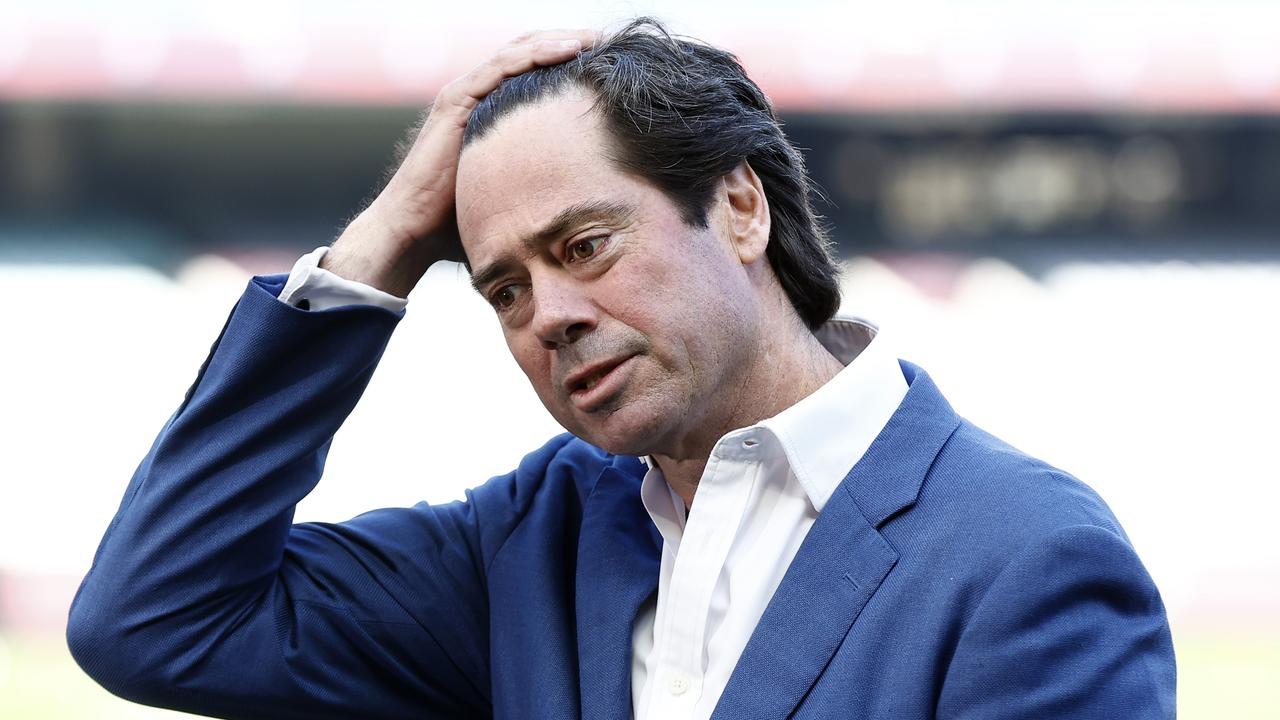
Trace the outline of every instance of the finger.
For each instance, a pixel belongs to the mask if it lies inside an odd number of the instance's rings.
[[[542,65],[551,65],[569,60],[579,51],[599,41],[600,35],[597,31],[588,29],[557,29],[525,33],[502,48],[487,60],[462,77],[450,84],[452,93],[449,99],[469,110],[478,100],[494,90],[503,79],[517,75]]]
[[[576,52],[590,47],[600,41],[601,37],[597,31],[582,29],[558,29],[528,33],[500,49],[486,61],[500,70],[502,78],[519,74],[539,65],[551,65],[571,59]],[[533,64],[529,65],[526,60],[529,56],[533,56]]]
[[[491,58],[490,66],[498,72],[498,83],[503,79],[524,73],[538,66],[556,64],[573,58],[584,46],[579,38],[560,38],[558,39],[543,39],[516,47],[504,49]]]
[[[566,38],[548,39],[534,43],[529,49],[534,64],[540,66],[553,65],[573,59],[577,54],[592,47],[594,41],[593,36],[573,36]]]
[[[579,37],[544,39],[518,46],[505,48],[460,78],[443,88],[439,99],[444,103],[437,103],[436,111],[469,113],[480,100],[497,88],[503,79],[521,74],[540,66],[552,65],[572,59],[585,45]]]
[[[508,48],[531,44],[539,41],[548,40],[577,39],[583,41],[585,47],[593,44],[601,38],[598,31],[587,29],[558,28],[545,30],[525,32],[508,41],[503,47]]]
[[[524,36],[528,41],[521,45],[505,47],[462,77],[458,78],[441,89],[418,134],[417,140],[401,165],[434,167],[455,157],[460,146],[460,138],[451,135],[464,128],[473,108],[506,78],[521,74],[539,66],[552,65],[569,60],[584,47],[588,47],[599,39],[599,33],[592,30],[552,30],[528,33]],[[435,136],[434,141],[426,136]]]

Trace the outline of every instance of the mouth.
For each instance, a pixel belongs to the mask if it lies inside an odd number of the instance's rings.
[[[608,371],[599,371],[592,374],[576,385],[575,390],[586,390],[588,391],[595,387]]]
[[[570,399],[580,410],[589,411],[595,409],[620,389],[625,379],[626,370],[634,356],[628,356],[592,365],[572,375],[565,383]]]

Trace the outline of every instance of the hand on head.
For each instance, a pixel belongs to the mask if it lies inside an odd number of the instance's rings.
[[[321,266],[345,278],[362,282],[400,297],[406,297],[432,263],[442,259],[463,260],[455,222],[454,187],[463,134],[472,109],[504,80],[538,67],[563,63],[599,39],[595,30],[552,30],[522,34],[505,45],[487,60],[441,89],[398,168],[372,203],[348,225],[325,258]]]

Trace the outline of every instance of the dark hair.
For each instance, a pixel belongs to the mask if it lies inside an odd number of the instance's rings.
[[[734,55],[688,38],[671,36],[658,21],[640,17],[567,63],[539,68],[505,80],[473,109],[464,136],[464,145],[484,135],[504,115],[574,85],[594,93],[596,111],[600,113],[615,143],[612,159],[620,168],[651,181],[678,206],[687,225],[706,228],[708,207],[717,181],[746,159],[761,181],[771,212],[771,229],[766,257],[800,317],[814,330],[829,319],[839,307],[839,270],[830,252],[830,242],[810,203],[815,191],[806,172],[801,154],[786,138],[769,100],[747,76]]]

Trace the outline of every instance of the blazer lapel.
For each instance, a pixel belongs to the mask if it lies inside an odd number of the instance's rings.
[[[789,717],[824,670],[862,610],[896,563],[899,555],[882,537],[877,528],[913,504],[930,465],[960,421],[925,373],[911,364],[901,363],[910,388],[898,410],[821,511],[748,642],[712,716],[714,720]]]
[[[635,458],[619,458],[615,465],[605,469],[586,503],[579,540],[576,582],[576,609],[582,718],[621,718],[631,716],[631,636],[634,620],[641,604],[656,591],[660,565],[660,536],[643,506],[639,490],[644,468]]]

